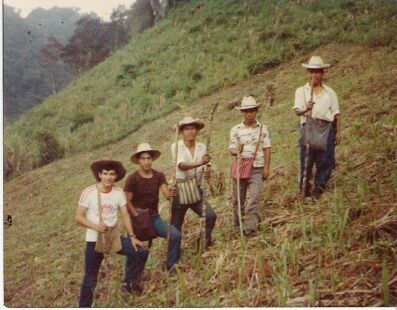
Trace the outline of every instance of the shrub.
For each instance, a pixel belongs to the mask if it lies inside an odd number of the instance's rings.
[[[43,130],[36,133],[35,137],[35,141],[37,142],[39,150],[39,166],[45,165],[55,160],[62,158],[64,155],[64,151],[58,140],[56,138],[52,133]]]

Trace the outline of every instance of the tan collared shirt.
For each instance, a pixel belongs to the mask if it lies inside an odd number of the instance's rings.
[[[317,119],[328,121],[334,121],[335,116],[340,113],[339,108],[338,99],[336,93],[329,87],[323,84],[323,88],[320,94],[313,94],[313,100],[315,103],[312,110],[312,118]],[[295,100],[293,109],[302,111],[307,109],[307,104],[310,100],[310,96],[311,90],[309,83],[306,83],[305,85],[296,89],[295,96]],[[306,123],[306,116],[302,115],[300,118],[302,124]]]
[[[231,129],[229,149],[238,149],[238,144],[243,144],[244,146],[242,154],[241,153],[242,157],[253,157],[255,152],[256,147],[258,142],[260,130],[260,123],[257,121],[253,127],[248,127],[242,122]],[[263,125],[262,130],[262,134],[257,153],[255,159],[254,163],[254,167],[264,167],[264,154],[263,149],[271,147],[270,136],[266,125]]]

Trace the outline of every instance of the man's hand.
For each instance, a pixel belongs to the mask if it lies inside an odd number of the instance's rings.
[[[147,244],[145,244],[134,236],[131,237],[131,242],[134,249],[137,250],[137,247],[140,247],[147,250],[148,249],[146,245]]]
[[[263,171],[263,177],[262,175],[263,180],[267,180],[269,176],[269,170],[266,166]]]
[[[170,186],[169,189],[169,196],[172,197],[176,197],[177,195],[177,191],[175,186]]]
[[[207,180],[211,178],[211,169],[210,167],[206,167],[204,171],[204,176],[206,180],[207,178]]]
[[[208,164],[209,163],[211,159],[210,155],[207,154],[203,156],[201,161],[202,165]]]
[[[338,145],[341,143],[341,136],[339,132],[337,132],[335,138],[335,144]]]
[[[312,110],[315,103],[314,101],[310,100],[307,105],[307,111],[311,111]]]
[[[104,233],[108,230],[108,226],[105,225],[101,223],[99,224],[97,224],[96,229],[98,232]]]

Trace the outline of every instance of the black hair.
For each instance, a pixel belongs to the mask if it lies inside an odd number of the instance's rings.
[[[100,173],[104,172],[102,171],[105,170],[107,171],[114,170],[116,174],[118,173],[117,166],[117,165],[110,163],[109,164],[105,164],[103,165],[101,170]]]

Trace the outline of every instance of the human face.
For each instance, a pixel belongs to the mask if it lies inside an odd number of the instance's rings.
[[[324,69],[308,69],[308,75],[309,79],[311,82],[313,86],[317,86],[322,84],[322,82],[324,74]]]
[[[141,153],[139,157],[139,165],[142,170],[146,171],[150,171],[152,168],[152,164],[153,160],[151,154],[146,152],[142,153]]]
[[[195,141],[197,137],[198,131],[197,127],[193,125],[188,125],[184,127],[183,128],[182,132],[184,139],[184,140],[191,141]]]
[[[251,109],[241,110],[241,111],[243,115],[245,125],[246,124],[253,124],[255,122],[258,110],[257,108],[255,108]]]
[[[107,170],[103,169],[102,172],[99,173],[99,177],[101,180],[101,184],[104,186],[102,187],[108,188],[112,186],[113,186],[117,177],[116,171],[114,170]]]

